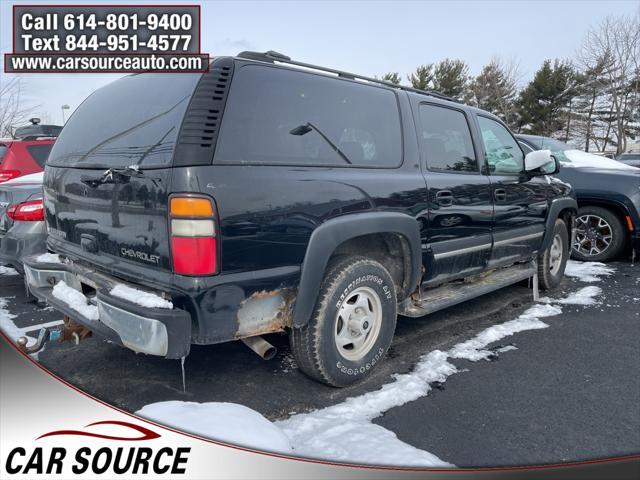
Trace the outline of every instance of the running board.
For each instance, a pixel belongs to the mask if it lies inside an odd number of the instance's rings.
[[[483,295],[527,279],[532,279],[534,302],[538,299],[537,261],[534,259],[528,262],[497,270],[481,276],[474,280],[446,284],[437,288],[429,289],[421,293],[419,300],[415,300],[413,296],[407,299],[399,305],[398,314],[409,317],[420,317]]]

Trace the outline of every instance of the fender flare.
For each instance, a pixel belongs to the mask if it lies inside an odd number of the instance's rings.
[[[353,238],[369,234],[384,233],[395,233],[404,237],[409,245],[410,254],[409,291],[413,291],[418,285],[421,277],[422,265],[421,242],[419,225],[415,218],[405,214],[390,212],[368,212],[342,216],[327,221],[314,230],[310,238],[302,266],[299,286],[293,310],[293,327],[301,327],[306,325],[311,317],[329,259],[337,247],[344,242]]]
[[[545,232],[539,252],[543,252],[552,243],[555,221],[559,218],[562,211],[568,209],[573,211],[574,215],[577,214],[578,206],[576,199],[568,197],[563,198],[557,198],[552,200],[546,222]],[[571,242],[569,247],[571,250],[572,246]]]

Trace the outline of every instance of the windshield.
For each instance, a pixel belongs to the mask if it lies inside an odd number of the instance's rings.
[[[182,121],[194,90],[202,74],[187,74],[169,75],[157,73],[133,75],[122,78],[98,90],[85,100],[68,121],[53,147],[47,161],[47,165],[86,168],[123,167],[134,165],[150,168],[170,166]]]

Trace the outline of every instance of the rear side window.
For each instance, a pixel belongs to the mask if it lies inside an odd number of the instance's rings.
[[[170,166],[175,146],[184,115],[201,74],[184,74],[170,75],[157,73],[126,76],[96,91],[81,104],[68,121],[54,145],[47,163],[54,166],[70,166],[90,168],[140,166],[149,168]]]
[[[224,114],[222,128],[216,149],[214,162],[232,164],[282,164],[332,166],[394,167],[401,163],[402,153],[399,110],[395,94],[387,89],[337,80],[316,74],[249,65],[236,71]]]
[[[478,163],[474,151],[470,130],[464,113],[450,108],[423,103],[420,107],[420,114],[422,126],[422,136],[423,148],[429,170],[440,171],[479,173]]]
[[[0,164],[1,164],[8,149],[8,147],[4,144],[0,144]]]
[[[40,167],[44,168],[47,158],[52,148],[52,144],[48,144],[46,145],[32,145],[27,147],[27,149],[32,158],[37,162]]]

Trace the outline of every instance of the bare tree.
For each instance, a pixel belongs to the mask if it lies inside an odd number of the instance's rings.
[[[22,76],[15,76],[7,81],[3,81],[0,85],[0,137],[14,137],[15,129],[20,126],[28,122],[29,118],[37,107],[36,106],[28,107],[24,105]]]
[[[604,111],[602,116],[607,124],[606,131],[610,138],[604,138],[600,148],[604,150],[609,142],[615,144],[618,153],[625,152],[630,124],[640,108],[640,14],[627,17],[607,17],[596,27],[589,30],[578,56],[580,64],[591,73],[589,81],[594,89],[598,85],[602,86],[605,94],[593,99],[592,112],[598,110],[598,103],[602,105],[610,104],[610,111]],[[589,122],[594,121],[590,115]]]

